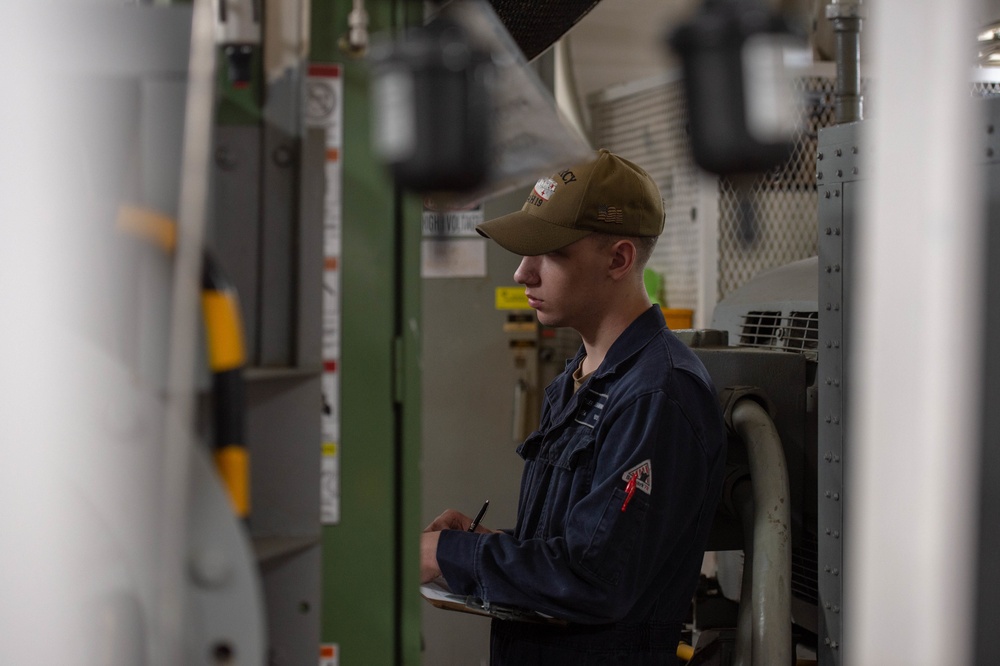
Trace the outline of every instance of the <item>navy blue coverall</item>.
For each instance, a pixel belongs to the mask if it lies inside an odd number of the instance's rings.
[[[670,332],[657,305],[638,317],[616,340],[593,375],[575,393],[572,373],[583,357],[583,347],[546,391],[540,426],[517,450],[525,461],[515,530],[483,535],[451,530],[442,531],[436,553],[440,569],[453,592],[474,596],[488,603],[534,610],[569,622],[563,625],[493,619],[491,650],[492,666],[620,664],[674,664],[681,623],[689,609],[722,482],[726,438],[716,394],[706,370],[693,353]]]

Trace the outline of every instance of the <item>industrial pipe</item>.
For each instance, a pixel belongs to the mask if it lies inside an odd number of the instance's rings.
[[[744,581],[740,616],[744,615],[743,605],[751,602],[751,666],[771,666],[791,663],[791,546],[789,485],[786,463],[780,439],[773,422],[764,408],[753,399],[743,398],[735,403],[730,416],[732,428],[745,443],[750,467],[753,505],[752,546],[744,551],[752,553],[744,567]],[[752,592],[747,599],[747,576],[752,576]]]
[[[753,585],[752,581],[754,530],[755,519],[752,483],[749,477],[745,477],[733,486],[731,493],[732,504],[739,516],[742,528],[744,556],[738,615],[734,649],[733,666],[752,666],[753,619]]]
[[[863,12],[860,0],[834,0],[826,8],[826,17],[830,20],[835,33],[835,52],[836,74],[835,109],[837,124],[858,121],[863,118],[863,99],[861,93],[860,58],[860,36]]]

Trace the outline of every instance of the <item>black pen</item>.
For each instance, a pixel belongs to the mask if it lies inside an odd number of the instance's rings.
[[[483,505],[481,509],[469,527],[468,532],[474,532],[478,526],[480,522],[486,513],[489,505],[490,500],[486,500]]]

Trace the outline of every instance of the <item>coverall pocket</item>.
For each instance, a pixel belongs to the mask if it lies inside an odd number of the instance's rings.
[[[594,456],[595,440],[589,432],[582,433],[571,431],[564,431],[558,439],[545,442],[532,466],[531,484],[537,494],[532,494],[529,499],[531,509],[538,517],[532,536],[542,538],[564,534],[570,513],[576,505],[590,490],[593,473],[592,462]]]
[[[648,508],[649,498],[640,492],[635,493],[623,512],[622,508],[627,494],[620,488],[615,488],[596,526],[590,541],[581,558],[581,566],[597,578],[612,585],[617,584],[624,568],[627,563],[636,543],[640,539],[644,516]]]

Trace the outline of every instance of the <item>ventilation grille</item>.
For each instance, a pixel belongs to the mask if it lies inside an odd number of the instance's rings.
[[[800,353],[815,359],[817,355],[818,341],[818,312],[791,312],[786,315],[779,311],[752,311],[742,316],[738,346],[761,348]]]
[[[996,82],[973,82],[971,93],[975,97],[992,97],[1000,95],[1000,83]]]

